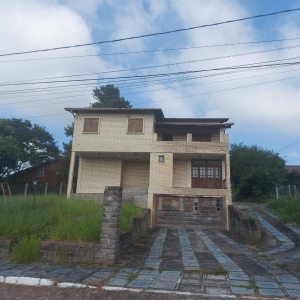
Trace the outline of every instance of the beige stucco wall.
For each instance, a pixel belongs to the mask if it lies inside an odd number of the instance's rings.
[[[123,161],[122,178],[122,188],[125,190],[143,191],[147,191],[149,186],[149,173],[150,163],[148,162],[137,162],[125,161],[124,163]]]
[[[151,153],[150,156],[150,170],[149,187],[172,187],[173,185],[173,153]],[[159,162],[159,159],[158,161],[160,155],[164,156],[164,162]]]
[[[227,135],[224,134],[224,129],[216,130],[212,130],[212,142],[192,142],[192,134],[173,134],[174,141],[159,141],[158,135],[154,131],[154,116],[146,114],[123,115],[111,114],[76,114],[72,147],[72,151],[79,152],[156,152],[185,153],[208,153],[225,154],[228,150],[228,142]],[[143,133],[127,133],[128,117],[143,118]],[[83,133],[83,129],[84,117],[94,118],[100,118],[98,133]]]
[[[154,116],[150,115],[144,115],[136,114],[132,115],[100,114],[77,114],[75,123],[72,147],[73,151],[104,152],[147,152],[151,148],[153,135],[154,120]],[[84,116],[89,118],[100,117],[99,133],[83,133]],[[127,133],[128,123],[128,117],[139,118],[143,118],[143,133]]]
[[[121,169],[122,163],[121,159],[111,159],[89,158],[80,158],[79,163],[79,167],[77,185],[77,193],[103,193],[106,186],[121,186]]]
[[[189,182],[190,182],[189,177],[191,177],[190,160],[174,160],[173,165],[173,186],[176,187],[190,187]]]

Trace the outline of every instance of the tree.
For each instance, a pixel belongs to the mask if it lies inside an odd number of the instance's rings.
[[[93,90],[93,98],[97,101],[93,103],[90,103],[90,107],[95,108],[131,108],[132,106],[129,101],[125,100],[123,96],[121,98],[119,89],[113,85],[106,85],[100,87]]]
[[[132,106],[129,101],[120,96],[120,92],[118,88],[113,85],[107,85],[99,87],[93,90],[93,96],[97,101],[93,103],[89,103],[91,108],[131,108]],[[55,167],[55,171],[59,172],[58,180],[63,182],[67,182],[70,163],[71,152],[72,144],[72,139],[67,143],[63,143],[63,147],[64,149],[56,166]],[[66,136],[72,138],[73,134],[74,123],[64,128]],[[78,166],[78,157],[76,157],[75,163],[74,176],[73,180],[76,181]]]
[[[54,170],[58,173],[57,176],[57,181],[60,182],[67,182],[68,178],[71,154],[72,144],[72,139],[68,142],[63,144],[63,150],[58,161],[57,162],[54,166]],[[68,137],[72,138],[73,133],[74,123],[70,124],[72,125],[67,125],[64,129],[66,137]],[[77,177],[78,163],[79,159],[76,155],[75,164],[74,176],[75,180]]]
[[[36,124],[32,125],[29,120],[14,119],[0,119],[0,178],[5,178],[11,174],[22,170],[30,166],[36,165],[46,161],[52,160],[58,158],[59,150],[52,135],[43,127]]]
[[[270,192],[274,187],[276,185],[284,184],[286,181],[287,172],[284,159],[280,158],[278,154],[268,150],[265,150],[257,146],[247,146],[242,144],[235,144],[231,145],[230,157],[231,161],[231,179],[233,187],[238,193],[240,197],[246,199],[250,198],[257,199],[262,199],[270,196]]]

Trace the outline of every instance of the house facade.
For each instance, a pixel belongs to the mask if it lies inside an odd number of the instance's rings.
[[[10,184],[19,184],[32,183],[34,179],[35,180],[39,183],[56,183],[57,181],[57,177],[56,173],[53,168],[53,161],[49,162],[45,162],[36,166],[30,167],[14,174],[10,176],[7,180]]]
[[[137,205],[150,208],[152,213],[152,226],[178,226],[228,229],[228,213],[227,208],[231,201],[229,150],[228,135],[224,132],[234,124],[228,122],[228,118],[165,118],[161,109],[134,109],[64,108],[75,116],[72,150],[68,186],[68,197],[86,198],[101,200],[103,196],[105,186],[121,186],[123,190],[123,198],[132,201]],[[76,194],[71,194],[75,155],[79,155],[79,164]]]

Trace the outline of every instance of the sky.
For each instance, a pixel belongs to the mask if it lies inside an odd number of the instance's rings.
[[[60,50],[0,57],[0,118],[22,118],[45,127],[54,137],[59,147],[68,140],[64,135],[64,127],[73,122],[73,116],[64,110],[65,107],[88,107],[93,101],[92,89],[109,83],[119,87],[121,95],[135,107],[149,107],[162,108],[166,117],[200,118],[211,117],[227,117],[236,124],[228,130],[230,143],[242,143],[246,145],[255,145],[279,153],[287,164],[300,165],[300,67],[297,63],[300,50],[300,10],[289,13],[157,36]],[[213,0],[116,0],[112,1],[98,0],[0,0],[0,55],[9,53],[97,42],[226,21],[300,7],[300,0],[264,0]],[[189,71],[198,71],[194,73],[146,79],[122,80],[113,77],[147,75]],[[233,67],[241,64],[274,64],[258,68],[200,71],[204,70]],[[35,83],[46,81],[82,80],[93,79],[88,81],[77,81],[46,83]],[[295,64],[273,65],[285,59]]]

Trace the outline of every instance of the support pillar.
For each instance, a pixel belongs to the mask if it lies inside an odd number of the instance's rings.
[[[69,199],[71,195],[72,186],[73,182],[74,169],[75,163],[75,155],[76,155],[74,151],[71,152],[70,164],[68,180],[67,194],[67,198]]]

